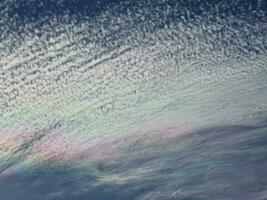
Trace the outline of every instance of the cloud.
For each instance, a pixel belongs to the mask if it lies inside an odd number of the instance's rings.
[[[1,198],[11,200],[19,197],[24,200],[37,199],[104,199],[184,199],[188,198],[197,199],[223,198],[232,199],[243,199],[248,196],[252,199],[260,199],[266,190],[267,163],[265,153],[267,124],[265,123],[252,126],[245,125],[213,127],[197,130],[185,135],[172,138],[159,138],[151,142],[143,140],[136,142],[135,138],[130,136],[127,146],[135,145],[137,147],[131,151],[125,151],[115,144],[116,151],[105,158],[99,157],[99,162],[90,162],[84,157],[80,160],[60,165],[55,161],[28,169],[1,181],[0,190]],[[153,150],[144,151],[152,146]]]

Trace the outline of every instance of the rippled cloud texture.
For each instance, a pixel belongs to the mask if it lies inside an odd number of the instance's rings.
[[[1,0],[0,6],[0,200],[140,200],[212,200],[217,199],[226,200],[267,200],[267,23],[267,1],[189,0],[138,0],[134,1],[110,0],[97,1],[73,0]]]

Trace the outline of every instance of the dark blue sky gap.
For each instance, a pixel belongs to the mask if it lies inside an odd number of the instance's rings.
[[[62,1],[50,0],[34,0],[30,1],[26,0],[22,0],[15,3],[16,4],[11,3],[7,4],[0,3],[0,9],[8,8],[8,15],[12,18],[16,18],[16,20],[26,23],[32,23],[43,18],[45,16],[51,16],[55,15],[59,16],[64,14],[75,15],[80,17],[81,19],[86,16],[93,17],[99,13],[118,5],[123,5],[121,11],[125,10],[129,7],[136,6],[140,5],[140,3],[151,7],[159,1],[155,0],[152,0],[147,3],[141,0],[132,1],[118,0],[66,0]],[[171,6],[177,4],[189,10],[198,15],[206,11],[212,11],[216,12],[215,9],[217,6],[222,14],[227,14],[229,13],[237,15],[242,14],[252,14],[257,11],[262,10],[266,13],[267,9],[267,5],[266,1],[262,1],[259,5],[257,0],[239,0],[235,1],[229,0],[208,0],[204,1],[180,0],[168,0],[163,4],[167,4]]]

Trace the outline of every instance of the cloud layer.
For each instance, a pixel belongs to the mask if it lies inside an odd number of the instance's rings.
[[[266,110],[267,84],[266,3],[262,1],[168,1],[164,0],[134,1],[69,1],[5,0],[0,3],[0,140],[0,199],[10,200],[17,199],[80,199],[236,199],[265,199],[267,194],[266,185],[266,153],[264,147],[266,143]]]

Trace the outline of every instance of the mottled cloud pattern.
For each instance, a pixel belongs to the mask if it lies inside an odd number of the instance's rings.
[[[158,0],[138,1],[105,0],[101,1],[65,0],[2,0],[0,6],[0,200],[128,200],[132,199],[143,200],[205,200],[214,199],[241,200],[245,199],[258,200],[267,199],[267,66],[267,3],[263,1],[230,1],[226,0],[210,1]]]

